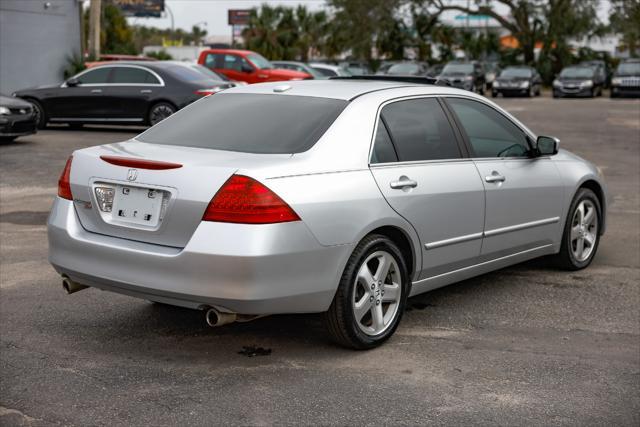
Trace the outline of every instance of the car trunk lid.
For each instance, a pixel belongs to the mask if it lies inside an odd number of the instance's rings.
[[[160,145],[131,141],[79,150],[75,153],[71,173],[71,187],[77,214],[82,225],[88,231],[132,240],[175,247],[184,247],[200,223],[206,207],[221,186],[239,169],[245,170],[264,165],[267,160],[271,163],[277,159],[288,159],[291,155],[263,155],[168,145]]]

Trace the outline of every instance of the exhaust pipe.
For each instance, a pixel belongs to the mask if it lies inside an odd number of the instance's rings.
[[[237,316],[235,313],[231,313],[221,312],[214,308],[208,308],[205,314],[205,318],[208,325],[212,327],[216,327],[235,322],[237,320]]]
[[[67,293],[67,294],[71,294],[82,290],[88,288],[88,286],[80,284],[71,280],[68,276],[63,276],[62,284],[63,288]]]

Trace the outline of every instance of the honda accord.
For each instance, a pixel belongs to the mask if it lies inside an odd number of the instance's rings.
[[[540,256],[551,255],[560,266],[569,270],[585,269],[593,260],[606,224],[607,188],[596,166],[559,147],[556,137],[538,136],[506,111],[478,94],[449,87],[392,80],[378,81],[372,77],[269,83],[236,87],[196,102],[128,141],[76,150],[69,159],[59,180],[58,194],[48,220],[49,257],[69,293],[93,287],[154,301],[206,311],[206,320],[211,326],[278,313],[323,313],[330,336],[341,345],[357,349],[373,348],[388,339],[399,325],[408,298],[468,278]]]

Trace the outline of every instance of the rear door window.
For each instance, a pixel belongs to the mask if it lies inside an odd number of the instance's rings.
[[[218,93],[214,96],[207,97],[169,117],[140,135],[138,140],[149,143],[186,146],[252,153],[277,154],[300,153],[308,150],[318,141],[347,105],[348,101],[327,98],[287,95]]]
[[[394,147],[388,132],[382,120],[379,120],[376,132],[376,135],[374,143],[374,147],[371,158],[371,164],[397,162],[398,158]]]
[[[132,67],[114,67],[114,70],[112,79],[112,83],[119,84],[160,84],[160,81],[152,74],[148,71],[140,68]]]
[[[80,84],[104,84],[108,83],[109,75],[113,67],[101,67],[89,71],[76,78]]]
[[[461,154],[450,123],[436,98],[422,98],[396,102],[386,105],[382,110],[381,115],[387,126],[396,149],[399,161],[419,161],[461,158]]]

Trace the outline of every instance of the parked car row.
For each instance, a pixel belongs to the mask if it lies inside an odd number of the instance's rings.
[[[80,127],[85,124],[155,125],[180,109],[201,98],[235,86],[253,83],[332,78],[371,73],[363,64],[353,62],[337,64],[288,61],[270,61],[255,52],[229,49],[210,49],[202,52],[196,64],[174,61],[110,59],[97,63],[60,84],[16,91],[12,97],[0,97],[0,139],[7,140],[32,133],[50,123],[66,123],[73,127]],[[499,71],[496,64],[484,64],[477,61],[455,61],[429,67],[427,63],[411,61],[384,62],[377,74],[392,76],[426,76],[447,80],[451,86],[482,94],[489,89],[492,96],[540,96],[542,80],[537,70],[528,66],[511,66]],[[607,85],[608,71],[603,61],[591,61],[564,68],[553,82],[553,97],[589,97],[600,96]],[[626,96],[640,96],[640,60],[629,59],[621,63],[611,77],[611,97]]]

